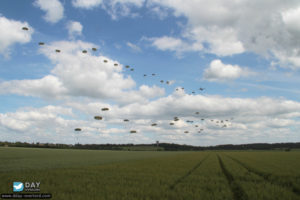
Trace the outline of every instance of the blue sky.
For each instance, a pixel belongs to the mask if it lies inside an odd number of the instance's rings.
[[[0,4],[0,128],[1,140],[34,142],[87,143],[152,143],[156,140],[183,144],[204,145],[212,145],[229,143],[278,142],[290,142],[299,141],[300,115],[300,78],[300,35],[300,2],[291,0],[286,2],[276,1],[248,1],[239,2],[214,0],[209,2],[204,1],[160,0],[92,0],[52,1],[48,0],[20,1],[2,0]],[[102,121],[94,121],[94,115],[104,116]],[[171,125],[174,116],[178,116],[180,120]],[[100,110],[104,107],[110,107],[108,113]],[[76,127],[82,128],[82,132],[73,132]],[[129,134],[130,130],[137,130],[138,134]],[[122,119],[131,119],[127,124]],[[60,49],[61,53],[56,53],[54,49]],[[135,70],[125,68],[126,64]],[[37,45],[42,41],[46,45]],[[28,31],[21,29],[28,26]],[[83,49],[89,52],[83,54]],[[200,86],[206,90],[200,91]],[[157,126],[150,125],[157,122]]]

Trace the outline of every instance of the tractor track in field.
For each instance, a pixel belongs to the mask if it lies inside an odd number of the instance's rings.
[[[208,155],[199,162],[191,169],[185,174],[179,178],[172,184],[171,184],[169,188],[172,190],[177,186],[175,185],[177,185],[190,175],[198,168],[199,168],[202,163],[208,158],[210,154]]]
[[[239,184],[235,181],[233,176],[232,175],[226,168],[220,156],[218,155],[217,155],[219,162],[221,168],[223,173],[225,176],[229,184],[231,190],[233,194],[234,200],[248,200],[248,196],[247,195]]]
[[[251,167],[237,159],[234,158],[228,155],[225,155],[229,158],[241,166],[245,168],[248,172],[253,173],[261,177],[266,181],[267,181],[272,184],[280,186],[292,191],[293,192],[298,195],[300,195],[300,188],[294,185],[291,181],[285,180],[284,180],[279,176],[277,176],[273,174],[260,171],[252,167]]]

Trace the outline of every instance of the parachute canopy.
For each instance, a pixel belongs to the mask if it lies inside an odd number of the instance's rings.
[[[87,53],[87,50],[83,50],[82,53]]]
[[[96,48],[92,48],[93,51],[97,51],[97,49]]]
[[[46,43],[43,42],[39,42],[39,45],[44,45]]]
[[[56,49],[55,52],[59,53],[62,52],[58,49]]]
[[[110,109],[108,108],[103,108],[100,110],[104,111],[108,111]]]
[[[26,27],[22,27],[22,30],[24,30],[28,31],[29,29]]]
[[[151,126],[158,126],[156,125],[158,124],[155,123],[151,124]]]
[[[97,120],[101,120],[104,119],[100,116],[95,116],[94,119]]]
[[[125,68],[130,68],[130,66],[128,65],[126,65]]]
[[[129,119],[125,119],[122,121],[126,122],[129,122]]]
[[[131,130],[130,133],[137,133],[137,131],[135,130]]]
[[[105,63],[109,62],[107,60],[103,60],[104,64]]]
[[[80,128],[76,128],[73,130],[77,131],[81,131],[83,129]]]
[[[117,62],[116,64],[115,62],[114,66],[118,66]]]

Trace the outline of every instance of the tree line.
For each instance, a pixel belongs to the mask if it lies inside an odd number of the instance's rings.
[[[192,151],[215,150],[282,150],[289,151],[292,149],[300,149],[300,142],[292,143],[264,143],[242,144],[230,144],[211,146],[197,146],[168,143],[143,144],[77,144],[73,145],[73,144],[49,143],[42,143],[38,142],[34,143],[20,142],[10,142],[6,141],[2,142],[0,140],[0,146],[5,147],[19,147],[42,148],[46,148],[69,149],[79,149],[102,150],[143,150],[144,147],[146,151],[150,149],[146,147],[154,147],[151,149],[161,151],[161,150],[170,151]]]

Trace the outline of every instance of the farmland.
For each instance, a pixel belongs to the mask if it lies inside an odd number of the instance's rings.
[[[189,152],[145,151],[112,151],[78,150],[44,149],[30,148],[15,148],[9,147],[0,149],[0,193],[12,193],[12,181],[24,182],[29,181],[41,181],[41,193],[51,193],[54,199],[170,199],[174,200],[195,199],[276,199],[300,199],[300,151],[283,152],[279,151],[211,151]]]

